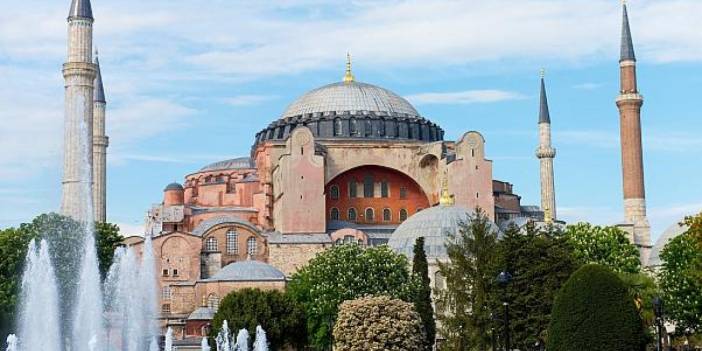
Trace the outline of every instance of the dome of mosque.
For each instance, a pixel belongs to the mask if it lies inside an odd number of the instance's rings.
[[[208,281],[285,281],[285,275],[279,270],[271,265],[263,262],[252,260],[247,260],[231,263],[224,267],[218,272],[208,279]]]
[[[471,215],[473,211],[461,206],[450,206],[441,205],[423,210],[410,217],[396,229],[389,240],[388,245],[396,252],[403,254],[411,259],[413,256],[413,249],[416,239],[423,236],[425,239],[425,250],[427,258],[430,262],[437,259],[448,259],[447,251],[445,245],[452,234],[458,234],[460,227],[462,223],[469,223]],[[493,230],[498,231],[497,225],[492,224]]]
[[[648,266],[654,267],[662,264],[660,257],[660,255],[663,249],[668,242],[678,236],[684,233],[688,230],[688,227],[684,225],[680,225],[679,223],[675,223],[667,228],[660,236],[651,250],[648,261]]]
[[[174,182],[169,184],[165,187],[164,191],[170,191],[174,190],[176,191],[180,191],[184,190],[183,186],[180,183]]]
[[[205,172],[218,170],[241,169],[246,169],[255,168],[255,165],[252,159],[248,157],[242,157],[238,158],[232,159],[216,162],[201,168],[199,172]]]

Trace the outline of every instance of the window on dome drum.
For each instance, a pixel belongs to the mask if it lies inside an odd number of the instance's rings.
[[[255,237],[252,237],[247,240],[247,254],[253,257],[254,256],[257,254],[257,242]]]
[[[374,210],[371,208],[367,208],[365,211],[365,218],[367,222],[373,222],[374,220]]]
[[[332,185],[330,188],[330,198],[335,200],[339,199],[339,192],[340,194],[339,187],[336,185]]]
[[[405,221],[407,219],[408,215],[408,213],[406,209],[401,209],[399,213],[399,218],[401,222]]]
[[[218,296],[214,294],[210,294],[207,301],[208,303],[208,308],[213,309],[211,310],[217,311],[219,306],[220,301]]]
[[[389,185],[387,181],[382,181],[381,184],[381,197],[385,198],[389,197]]]
[[[239,250],[238,249],[238,234],[235,229],[234,231],[233,229],[227,232],[226,237],[226,245],[227,253],[230,255],[237,255]]]
[[[357,183],[355,180],[351,180],[349,183],[349,197],[352,198],[356,198],[357,196]]]
[[[161,312],[164,313],[170,313],[171,311],[171,305],[169,304],[163,304],[161,308]]]
[[[383,211],[383,221],[389,222],[390,220],[391,222],[391,210],[389,208],[385,208]]]
[[[405,187],[400,187],[400,199],[406,199],[407,197],[407,188]]]
[[[351,118],[353,119],[350,119],[350,132],[351,136],[356,136],[360,133],[358,133],[358,128],[357,121],[355,118]]]
[[[342,134],[342,122],[340,118],[335,118],[333,128],[333,132],[334,136],[341,136]]]
[[[348,220],[351,221],[356,221],[357,217],[356,209],[354,208],[350,208],[348,211]]]
[[[423,210],[424,209],[420,207],[419,206],[416,210],[417,213]]]
[[[370,198],[374,197],[374,180],[372,175],[371,174],[367,174],[364,178],[364,197],[366,198]]]
[[[368,137],[372,136],[372,124],[370,120],[366,120],[365,123],[365,136]]]
[[[218,242],[216,238],[214,237],[210,237],[206,239],[205,246],[205,251],[208,252],[214,252],[218,251]]]
[[[172,297],[172,292],[170,287],[168,286],[164,286],[162,289],[162,294],[161,296],[162,300],[170,300]]]
[[[381,120],[379,124],[379,126],[378,135],[381,136],[381,137],[386,135],[386,127],[385,122]]]
[[[330,218],[332,220],[339,220],[339,210],[337,208],[333,208],[331,209]]]

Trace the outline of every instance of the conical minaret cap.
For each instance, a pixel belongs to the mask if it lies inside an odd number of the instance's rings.
[[[625,61],[636,61],[633,43],[629,22],[627,7],[626,2],[623,5],[622,34],[621,37],[621,47],[620,62]]]
[[[92,9],[90,0],[72,0],[68,18],[82,18],[93,19]]]
[[[551,123],[546,91],[544,75],[544,71],[542,69],[540,80],[540,103],[539,120],[539,124],[544,123]]]
[[[96,52],[95,62],[97,73],[95,80],[94,98],[94,102],[99,102],[106,103],[106,101],[101,73],[100,63]]]

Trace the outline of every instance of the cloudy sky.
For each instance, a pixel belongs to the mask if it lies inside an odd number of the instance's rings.
[[[161,199],[163,187],[210,162],[249,154],[254,134],[279,116],[288,104],[307,90],[342,79],[346,51],[353,54],[356,79],[382,86],[408,98],[424,116],[443,126],[450,140],[469,130],[478,130],[486,137],[488,157],[494,161],[494,178],[512,182],[526,204],[539,204],[538,163],[533,154],[537,143],[538,70],[545,66],[554,133],[557,201],[562,219],[609,224],[622,220],[621,178],[618,143],[618,114],[614,102],[618,89],[618,49],[622,7],[617,0],[389,1],[343,1],[301,0],[279,1],[183,0],[93,0],[96,44],[99,50],[108,101],[107,123],[110,140],[108,171],[108,217],[130,235],[139,231],[146,210]],[[59,67],[65,59],[66,21],[69,0],[9,1],[0,13],[0,164],[0,228],[19,224],[40,213],[58,209],[60,195],[63,100],[63,81]],[[702,2],[698,0],[630,0],[629,8],[639,65],[639,85],[645,100],[643,115],[646,179],[649,213],[655,236],[684,215],[702,210],[702,136],[699,88],[702,84]]]

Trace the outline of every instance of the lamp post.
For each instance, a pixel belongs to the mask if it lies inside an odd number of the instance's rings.
[[[511,351],[510,332],[509,308],[509,304],[507,296],[507,288],[512,279],[512,275],[508,272],[504,271],[497,276],[497,282],[499,286],[503,288],[504,294],[504,299],[503,303],[504,309],[504,341],[505,351]]]
[[[655,322],[657,333],[656,351],[662,351],[662,332],[663,306],[663,302],[660,297],[656,296],[653,300],[653,305],[655,317]]]

